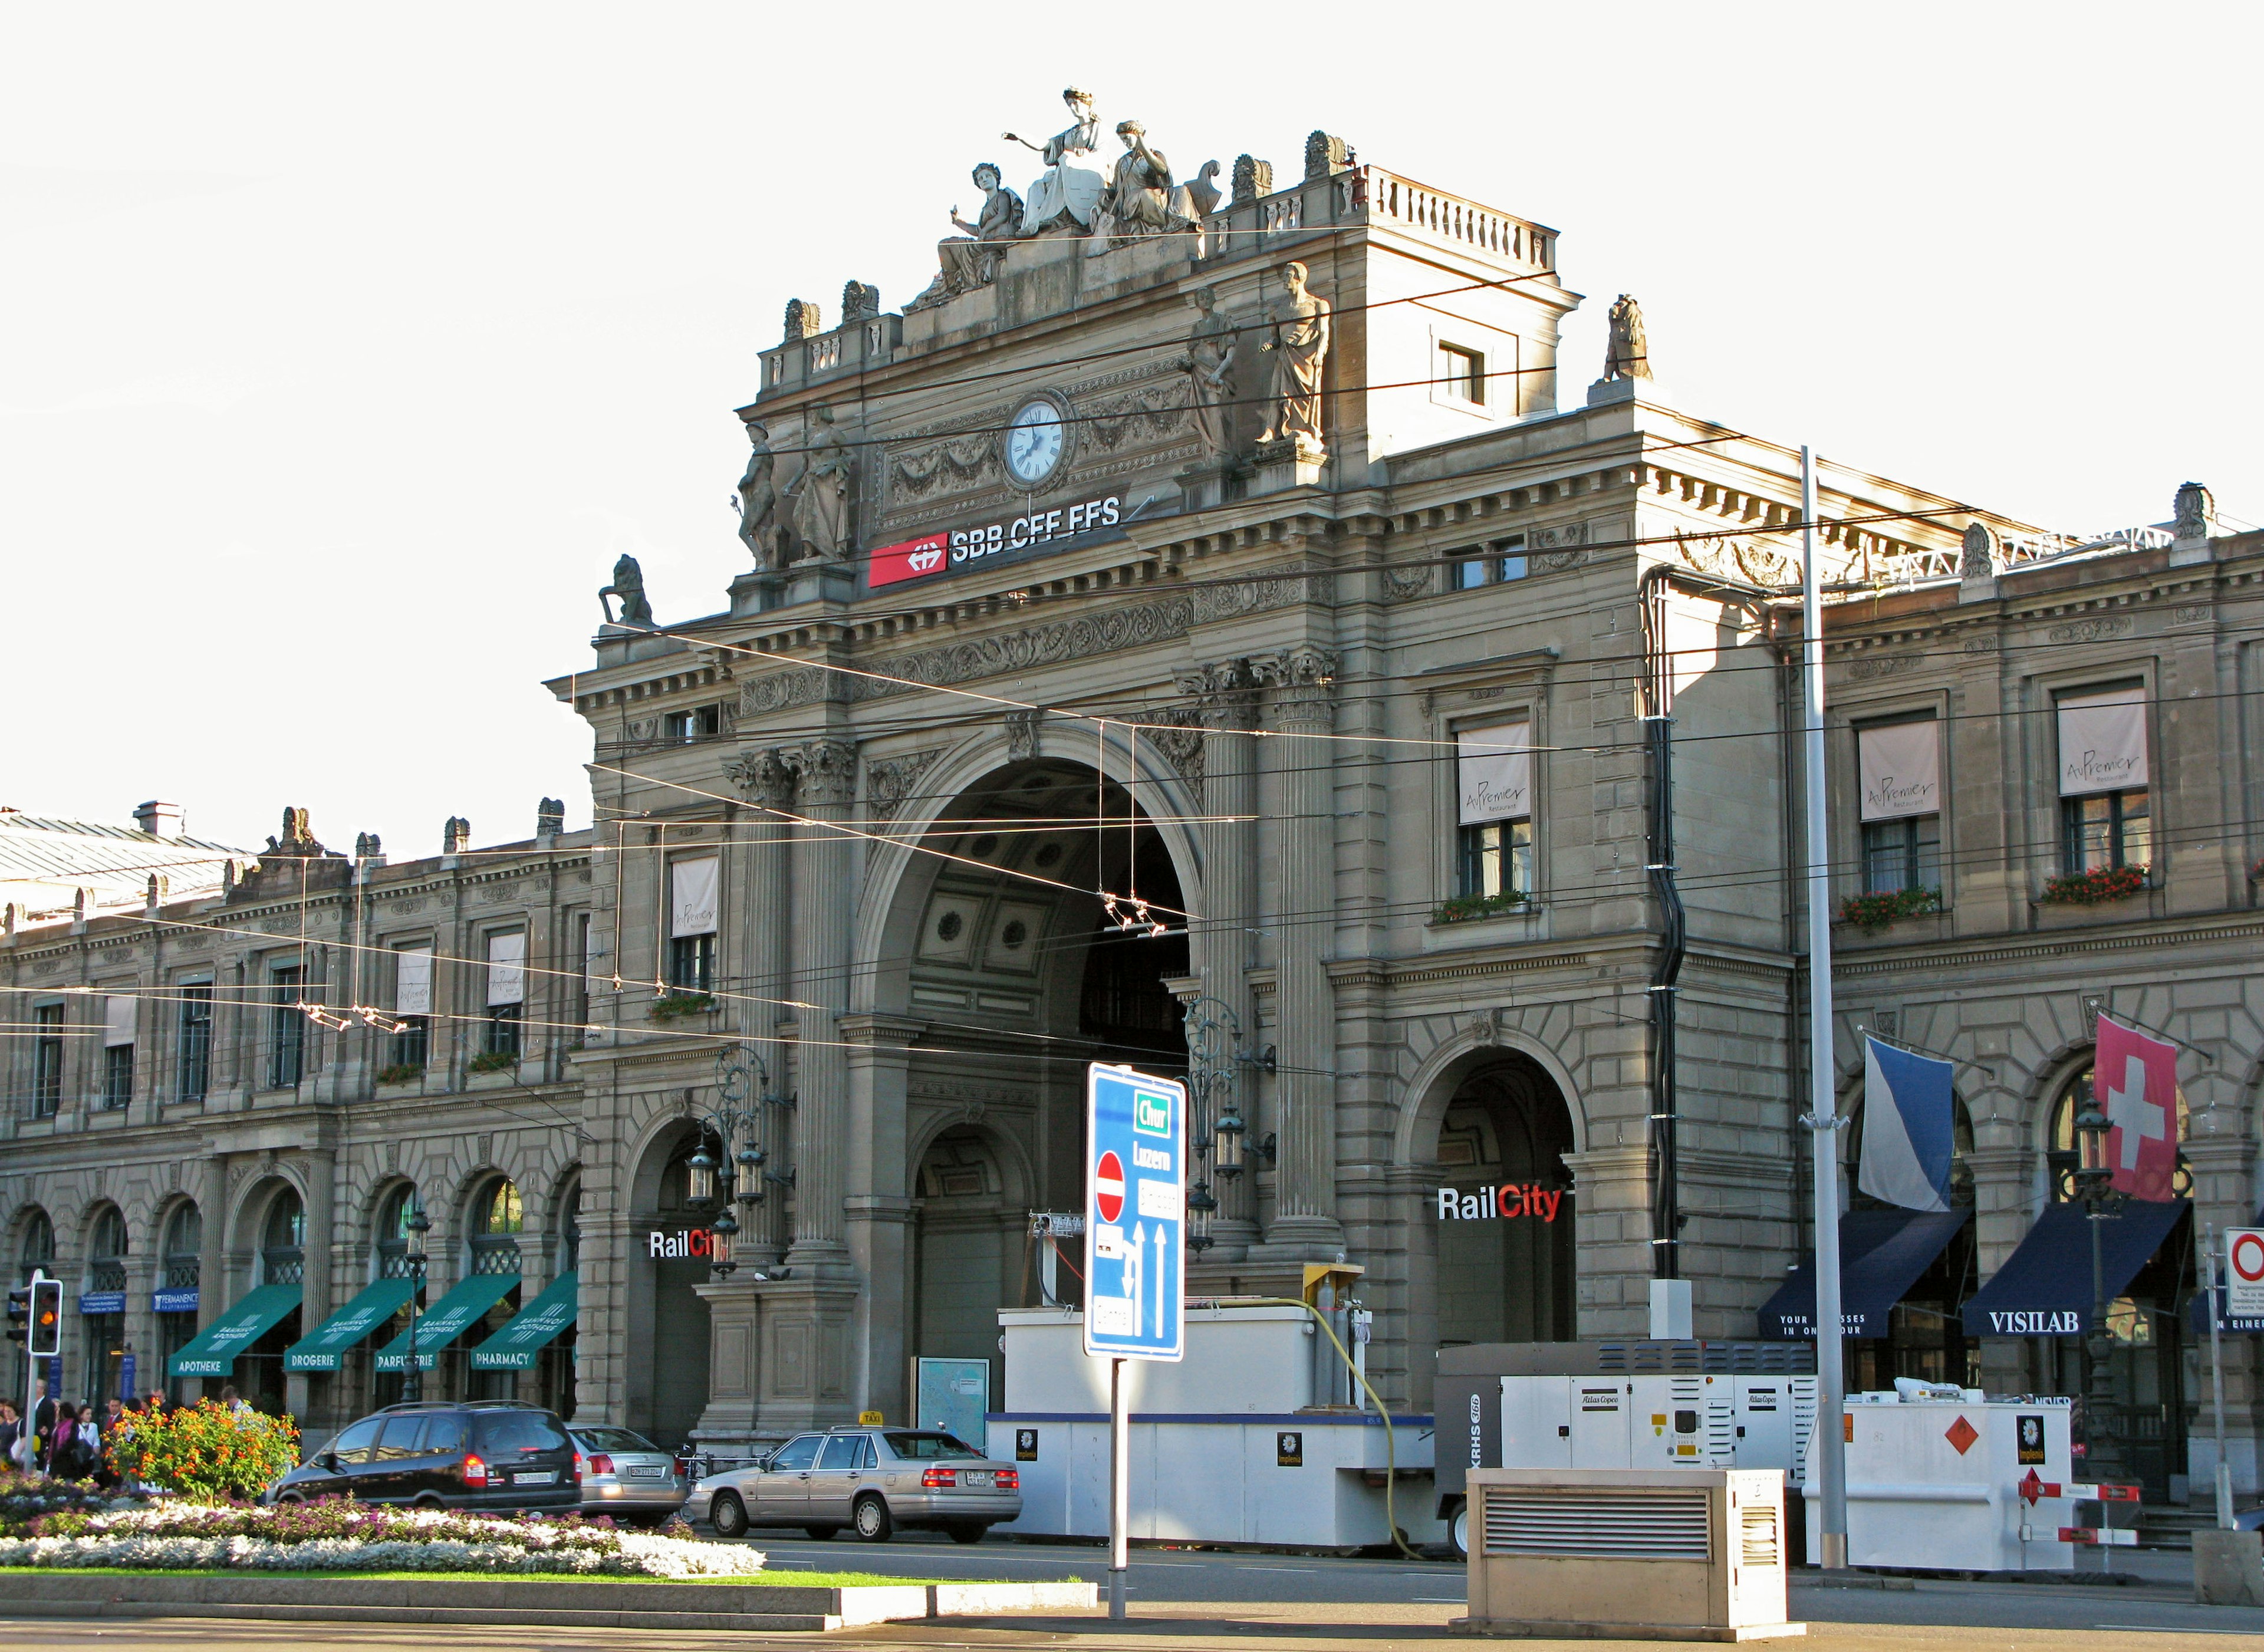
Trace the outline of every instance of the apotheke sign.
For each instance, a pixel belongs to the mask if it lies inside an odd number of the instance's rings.
[[[941,532],[875,549],[869,557],[867,583],[871,590],[931,576],[987,557],[1064,541],[1119,525],[1121,497],[1111,496],[965,529]]]

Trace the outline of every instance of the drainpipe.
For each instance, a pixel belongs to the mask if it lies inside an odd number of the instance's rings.
[[[1687,924],[1673,866],[1672,740],[1673,660],[1666,643],[1666,597],[1672,572],[1662,566],[1646,571],[1639,587],[1644,647],[1644,723],[1651,781],[1646,837],[1647,871],[1661,920],[1660,949],[1648,989],[1651,1040],[1649,1094],[1651,1151],[1653,1275],[1659,1279],[1679,1279],[1680,1212],[1675,1067],[1675,987],[1686,953]]]

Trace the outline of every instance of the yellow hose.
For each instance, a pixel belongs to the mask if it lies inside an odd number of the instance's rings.
[[[1365,1374],[1354,1362],[1323,1313],[1313,1305],[1300,1299],[1233,1298],[1236,1306],[1284,1306],[1302,1308],[1310,1315],[1382,1417],[1386,1431],[1387,1454],[1387,1479],[1386,1487],[1387,1522],[1396,1547],[1411,1561],[1424,1558],[1407,1544],[1396,1520],[1396,1450],[1393,1422],[1390,1413]]]

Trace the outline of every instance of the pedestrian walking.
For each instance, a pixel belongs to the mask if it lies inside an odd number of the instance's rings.
[[[0,1399],[0,1464],[20,1467],[22,1462],[19,1446],[23,1438],[23,1430],[20,1416],[11,1402]]]

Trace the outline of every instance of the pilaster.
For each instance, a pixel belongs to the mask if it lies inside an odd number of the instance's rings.
[[[848,1065],[839,1021],[849,1002],[852,857],[849,834],[825,830],[824,822],[845,822],[849,815],[856,747],[846,740],[817,740],[780,754],[797,779],[797,812],[805,819],[794,846],[794,997],[812,1007],[798,1010],[800,1101],[797,1115],[795,1218],[788,1260],[800,1272],[847,1266],[843,1207],[848,1152]]]

